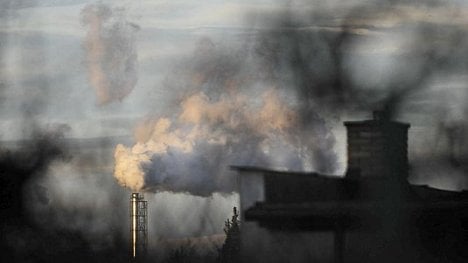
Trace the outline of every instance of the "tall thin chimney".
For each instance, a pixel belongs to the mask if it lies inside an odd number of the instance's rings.
[[[137,261],[141,259],[146,255],[147,247],[147,202],[144,198],[144,195],[139,193],[132,193],[130,200],[130,254],[132,260]]]

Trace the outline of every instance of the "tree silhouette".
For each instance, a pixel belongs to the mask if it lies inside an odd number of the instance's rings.
[[[220,252],[220,262],[224,263],[239,262],[240,242],[240,223],[238,219],[239,215],[236,207],[233,207],[233,215],[231,220],[227,219],[225,223],[224,231],[226,235],[226,238]]]

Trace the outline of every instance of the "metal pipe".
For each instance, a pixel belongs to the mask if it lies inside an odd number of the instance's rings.
[[[130,215],[130,255],[133,260],[138,260],[145,257],[146,252],[147,248],[147,201],[144,200],[143,194],[137,193],[132,193],[130,200],[130,207],[129,211]]]
[[[131,198],[132,210],[131,214],[132,226],[131,235],[132,233],[132,257],[135,258],[136,258],[136,253],[137,247],[136,249],[137,241],[137,196],[138,194],[133,193]]]

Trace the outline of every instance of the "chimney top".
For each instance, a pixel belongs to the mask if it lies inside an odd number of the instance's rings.
[[[391,120],[390,116],[387,111],[383,110],[377,110],[373,111],[373,118],[368,120],[356,121],[345,121],[344,124],[347,127],[368,127],[387,126],[389,125],[396,128],[398,127],[408,129],[410,126],[410,124]]]
[[[380,121],[389,121],[389,117],[387,112],[382,110],[377,110],[373,111],[373,120]]]
[[[140,200],[144,199],[144,195],[140,193],[132,193],[131,197],[132,199],[136,199]]]

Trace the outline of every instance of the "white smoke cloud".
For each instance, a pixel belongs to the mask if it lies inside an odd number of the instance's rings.
[[[135,130],[137,142],[133,147],[117,146],[114,153],[115,161],[114,175],[119,183],[136,191],[145,190],[163,190],[189,192],[198,195],[209,195],[215,192],[232,192],[235,188],[233,175],[227,170],[230,164],[272,165],[301,169],[305,163],[297,151],[298,146],[293,128],[297,123],[297,116],[293,109],[274,89],[265,89],[259,98],[250,98],[240,93],[232,93],[228,96],[222,95],[218,101],[211,102],[209,97],[201,91],[181,101],[179,115],[170,119],[165,117],[146,121]],[[277,154],[279,149],[289,154]]]

